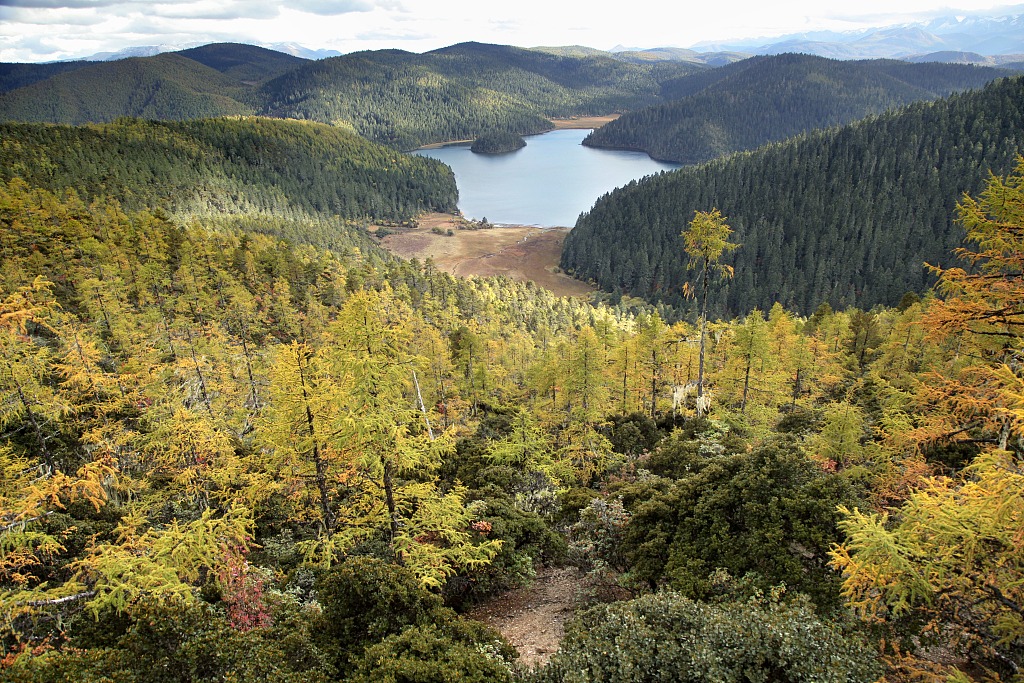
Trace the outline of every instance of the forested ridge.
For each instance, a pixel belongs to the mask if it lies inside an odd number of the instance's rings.
[[[917,101],[935,99],[959,91],[975,89],[1009,72],[987,67],[933,63],[915,64],[893,60],[841,61],[807,55],[787,54],[749,59],[723,67],[666,82],[662,90],[669,102],[626,114],[589,135],[584,144],[596,147],[625,148],[646,152],[655,158],[686,164],[703,162],[733,152],[749,150],[812,130],[849,123],[862,118]]]
[[[402,154],[367,141],[350,132],[323,124],[255,118],[225,118],[177,122],[159,122],[122,119],[110,124],[79,127],[53,125],[0,123],[0,179],[22,178],[33,185],[57,191],[72,189],[88,198],[106,195],[118,198],[128,209],[160,208],[183,217],[202,215],[222,221],[248,221],[250,228],[325,247],[366,245],[370,239],[356,229],[372,220],[390,222],[409,220],[425,211],[454,211],[458,193],[449,168],[430,159]]]
[[[7,120],[77,124],[110,122],[120,117],[137,117],[166,120],[176,120],[256,113],[258,103],[250,96],[255,87],[307,61],[290,55],[250,45],[221,43],[152,56],[103,62],[67,62],[51,64],[0,64],[0,118]]]
[[[525,135],[549,129],[548,118],[601,114],[635,108],[660,101],[660,81],[692,71],[694,67],[679,64],[633,65],[603,56],[565,56],[507,46],[465,43],[421,54],[392,50],[357,53],[311,63],[262,87],[260,94],[266,114],[349,124],[365,137],[407,150],[431,142],[474,138],[484,132],[503,130]]]
[[[507,46],[466,43],[422,54],[391,50],[361,52],[313,62],[246,45],[217,44],[149,57],[95,63],[51,76],[53,69],[9,64],[9,91],[0,94],[0,118],[7,120],[65,123],[109,122],[124,116],[174,120],[244,114],[305,119],[347,127],[369,139],[407,150],[432,142],[474,138],[487,131],[508,131],[520,134],[538,133],[550,127],[549,117],[600,114],[637,108],[661,101],[661,83],[700,68],[680,63],[630,65],[606,55],[564,56]],[[18,88],[18,79],[32,82]]]
[[[0,75],[0,119],[65,123],[108,122],[124,116],[174,120],[245,114],[312,120],[350,128],[369,139],[405,150],[438,141],[472,139],[494,130],[526,135],[548,129],[548,118],[633,112],[595,133],[587,144],[645,150],[656,157],[690,163],[787,137],[810,129],[842,123],[898,105],[980,86],[1004,72],[995,69],[951,64],[915,64],[885,60],[843,62],[802,55],[759,56],[716,69],[681,61],[629,61],[596,51],[529,49],[465,42],[423,54],[392,50],[366,51],[313,62],[249,45],[216,44],[148,57],[57,67],[53,65],[3,65]]]
[[[177,54],[200,63],[228,76],[235,78],[247,85],[256,85],[270,80],[307,62],[308,60],[288,54],[256,46],[233,43],[215,43],[178,51]]]
[[[962,234],[952,219],[960,194],[979,190],[990,174],[1010,171],[1024,143],[1024,80],[1008,77],[975,92],[962,93],[931,103],[920,103],[837,129],[808,134],[758,150],[643,179],[602,197],[589,212],[582,215],[565,242],[561,267],[611,292],[624,293],[687,308],[681,285],[692,277],[683,255],[674,247],[680,227],[697,212],[721,206],[743,247],[734,254],[735,277],[712,295],[712,309],[718,315],[739,315],[754,307],[767,308],[776,302],[807,315],[824,301],[836,308],[894,305],[905,291],[924,292],[935,282],[924,263],[947,263]]]
[[[252,106],[242,101],[248,86],[212,68],[176,53],[166,53],[157,56],[95,63],[77,70],[68,71],[0,95],[0,117],[4,120],[77,124],[112,121],[122,116],[175,120],[256,113]]]
[[[88,66],[90,62],[60,62],[39,64],[33,63],[0,63],[0,93],[23,87],[67,71],[71,71]]]

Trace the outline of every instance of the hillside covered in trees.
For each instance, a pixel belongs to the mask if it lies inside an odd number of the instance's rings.
[[[502,278],[455,278],[428,261],[403,261],[375,247],[366,223],[414,221],[421,211],[453,209],[457,194],[450,170],[353,133],[401,146],[481,128],[490,133],[546,124],[543,117],[638,106],[686,90],[691,64],[614,61],[584,50],[534,51],[466,43],[422,56],[389,50],[309,63],[223,45],[119,66],[152,86],[151,106],[204,97],[219,78],[246,112],[267,105],[324,123],[239,116],[163,122],[124,118],[92,125],[0,123],[0,679],[17,683],[200,683],[226,681],[329,683],[646,683],[650,681],[825,683],[1016,682],[1024,665],[1024,322],[1024,81],[1016,79],[632,184],[599,200],[567,239],[564,264],[614,292],[601,305]],[[465,616],[469,608],[531,582],[542,567],[574,568],[583,605],[546,666],[526,670],[501,634]],[[166,68],[180,91],[150,77]]]
[[[935,99],[959,91],[979,88],[1006,73],[994,68],[935,63],[914,64],[892,60],[840,61],[807,55],[785,54],[749,59],[666,83],[663,91],[670,102],[628,113],[589,135],[584,144],[596,147],[633,149],[646,152],[655,158],[685,164],[699,163],[734,152],[749,150],[812,130],[844,124],[918,101]]]
[[[65,72],[89,66],[92,62],[80,61],[74,62],[32,63],[0,63],[0,93],[23,87]]]
[[[661,101],[661,83],[702,67],[681,63],[630,64],[605,55],[569,56],[505,46],[466,43],[422,54],[388,50],[356,53],[314,62],[247,45],[217,44],[149,57],[95,63],[61,72],[46,66],[7,65],[9,85],[0,96],[0,120],[65,123],[108,122],[124,116],[175,120],[245,114],[312,120],[350,128],[369,139],[406,150],[431,142],[474,138],[485,132],[537,133],[550,127],[549,117],[599,114],[638,108]]]
[[[81,69],[68,71],[0,95],[0,115],[4,120],[69,123],[110,122],[122,115],[156,119],[182,120],[203,117],[254,114],[253,108],[241,101],[248,88],[239,81],[214,69],[175,53],[166,53],[157,56],[96,63]]]
[[[602,114],[658,103],[661,81],[693,71],[695,67],[679,64],[633,65],[603,56],[564,56],[507,46],[465,43],[417,55],[396,50],[356,53],[313,63],[262,87],[263,114],[347,123],[365,137],[407,150],[432,141],[472,139],[481,133],[502,130],[523,134],[536,133],[551,127],[546,118]]]
[[[689,61],[658,59],[580,49],[532,49],[467,42],[421,54],[392,50],[366,51],[312,62],[251,45],[215,44],[155,56],[67,66],[0,64],[0,120],[77,124],[107,122],[123,116],[170,120],[237,115],[254,115],[311,120],[348,128],[371,140],[404,150],[435,142],[472,139],[487,133],[533,134],[548,129],[550,118],[630,112],[592,135],[586,144],[643,150],[655,157],[690,164],[819,128],[847,122],[900,105],[978,87],[1004,73],[994,68],[935,63],[917,64],[887,60],[843,62],[802,55],[757,57],[715,68]]]
[[[803,319],[778,306],[709,325],[705,358],[693,343],[704,328],[563,299],[508,280],[457,280],[431,267],[349,250],[332,253],[239,231],[180,225],[148,210],[125,212],[112,200],[85,201],[10,181],[0,191],[0,346],[0,510],[2,675],[12,681],[339,681],[576,681],[731,680],[742,670],[782,681],[859,681],[983,670],[1009,677],[1020,664],[1021,422],[1015,411],[1019,330],[1023,166],[1006,182],[996,179],[958,210],[971,244],[961,255],[982,269],[940,271],[944,299],[907,297],[897,309],[834,311],[825,304]],[[535,672],[519,671],[502,637],[452,609],[529,580],[537,563],[574,563],[597,602],[575,622],[551,664]],[[705,403],[680,390],[696,380],[700,365]],[[918,638],[947,654],[936,659]]]
[[[946,264],[963,235],[952,219],[961,193],[978,191],[991,173],[1007,173],[1021,152],[1024,115],[1021,78],[999,80],[981,91],[960,94],[932,103],[921,103],[841,128],[809,134],[751,152],[648,178],[612,192],[581,217],[566,240],[561,263],[564,269],[607,290],[688,308],[681,285],[694,277],[677,243],[679,229],[698,212],[721,206],[743,247],[730,262],[736,276],[711,295],[714,314],[732,316],[780,302],[789,309],[808,315],[823,301],[838,309],[854,306],[895,305],[905,292],[924,292],[935,282],[925,263]]]
[[[212,44],[177,52],[105,62],[66,62],[54,64],[0,64],[0,119],[27,122],[44,122],[77,124],[110,122],[119,117],[136,117],[165,120],[184,120],[203,117],[256,114],[258,104],[250,95],[256,86],[295,68],[306,61],[280,52],[243,44]]]
[[[19,178],[54,191],[73,189],[87,196],[116,196],[128,209],[159,208],[182,217],[202,216],[231,221],[246,220],[252,229],[326,247],[365,245],[369,239],[354,228],[370,221],[405,222],[425,211],[454,211],[458,194],[450,168],[427,158],[399,154],[339,128],[315,123],[252,118],[195,120],[184,122],[151,122],[123,119],[111,124],[80,127],[33,124],[0,124],[0,180]]]

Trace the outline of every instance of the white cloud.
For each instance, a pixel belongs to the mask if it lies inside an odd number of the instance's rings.
[[[94,11],[38,11],[17,7],[9,7],[0,5],[0,21],[3,25],[20,26],[52,26],[56,25],[73,26],[89,26],[103,23],[105,19]]]
[[[325,16],[333,16],[358,12],[372,12],[376,7],[375,3],[368,0],[293,0],[287,5],[291,8],[302,12]]]
[[[123,4],[126,0],[0,0],[0,7],[14,7],[32,9],[89,9],[107,7],[117,4]]]
[[[146,13],[166,18],[186,21],[193,20],[211,20],[234,21],[240,19],[271,19],[280,15],[279,0],[232,0],[228,2],[220,2],[204,0],[194,2],[182,3],[154,3]]]
[[[934,0],[862,0],[855,4],[800,0],[767,4],[760,0],[737,0],[731,3],[686,3],[664,0],[634,0],[609,12],[590,0],[518,0],[514,3],[497,3],[475,0],[0,0],[0,60],[38,61],[117,50],[130,46],[202,41],[293,42],[312,48],[330,48],[345,52],[399,45],[405,50],[424,51],[471,40],[524,46],[581,44],[605,50],[620,43],[640,47],[689,46],[702,41],[720,41],[814,30],[846,30],[927,18],[937,14],[971,13],[996,6],[991,0],[954,0],[957,8],[937,6]]]
[[[391,30],[373,31],[369,31],[357,34],[355,38],[361,41],[370,41],[374,42],[381,41],[397,41],[402,42],[428,40],[433,36],[429,34],[393,29]]]

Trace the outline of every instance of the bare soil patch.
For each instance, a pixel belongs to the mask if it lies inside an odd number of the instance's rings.
[[[531,585],[504,593],[474,609],[466,616],[484,623],[498,630],[520,654],[519,663],[525,667],[534,668],[544,665],[559,646],[564,634],[564,625],[571,617],[578,604],[578,590],[581,580],[581,575],[576,568],[542,568]]]
[[[584,129],[599,128],[608,123],[618,118],[620,114],[609,114],[611,115],[570,118],[568,119],[550,119],[556,129]]]
[[[518,281],[532,281],[560,296],[584,296],[596,290],[592,287],[558,271],[558,263],[567,229],[548,229],[526,226],[494,227],[476,230],[459,230],[463,220],[454,215],[433,213],[421,217],[416,228],[404,228],[382,238],[381,245],[393,253],[404,258],[432,259],[438,268],[458,276],[486,276],[503,275]],[[450,228],[452,236],[434,233],[435,228],[445,234]]]

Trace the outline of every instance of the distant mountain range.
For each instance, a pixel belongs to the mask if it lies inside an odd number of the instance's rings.
[[[691,48],[698,52],[736,52],[750,54],[775,54],[789,52],[797,52],[838,59],[906,58],[925,56],[926,61],[940,61],[926,57],[947,53],[975,53],[984,57],[995,58],[995,65],[1024,60],[1024,14],[998,17],[970,16],[947,16],[924,22],[846,32],[823,31],[794,34],[773,38],[759,38],[736,41],[699,43]]]
[[[644,150],[658,158],[692,163],[820,127],[839,124],[892,107],[982,85],[1008,71],[962,65],[832,60],[804,55],[761,56],[738,61],[739,53],[698,53],[680,49],[627,50],[614,54],[580,46],[529,49],[468,42],[421,54],[396,50],[370,51],[317,60],[245,44],[223,43],[118,60],[45,64],[0,64],[0,120],[81,124],[109,122],[123,116],[165,120],[254,115],[319,121],[348,128],[371,140],[402,149],[495,133],[530,134],[549,129],[549,119],[620,112],[626,115],[593,136],[588,145]],[[971,62],[968,53],[945,53],[952,62]]]
[[[137,57],[149,57],[168,52],[175,52],[203,46],[207,42],[193,42],[177,45],[163,44],[127,47],[117,51],[109,52],[101,52],[73,61],[113,61]],[[337,50],[317,49],[311,49],[293,42],[277,42],[279,43],[260,44],[256,47],[261,47],[304,59],[313,60],[322,59],[342,55]]]
[[[1019,63],[1024,63],[1024,14],[1002,16],[958,15],[943,16],[930,21],[844,32],[815,31],[770,37],[699,43],[689,48],[664,46],[654,47],[630,47],[618,45],[606,51],[583,46],[539,47],[531,49],[567,57],[611,56],[616,59],[633,63],[666,62],[685,62],[712,67],[721,66],[756,55],[799,53],[844,60],[891,58],[917,62],[942,62],[965,63],[1020,69]],[[113,61],[129,58],[146,57],[198,47],[204,43],[166,44],[127,47],[117,51],[100,52],[74,61],[82,62]],[[261,43],[261,47],[309,60],[318,60],[343,55],[335,50],[310,48],[293,42]]]

